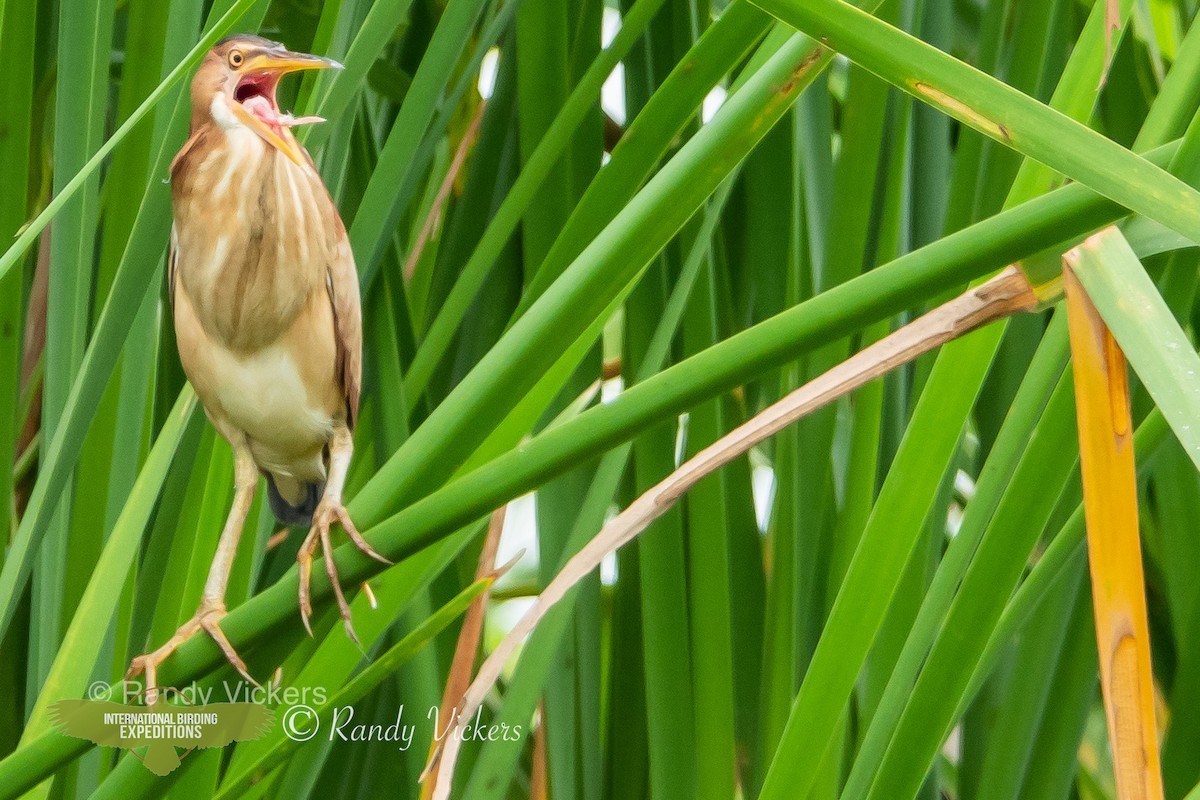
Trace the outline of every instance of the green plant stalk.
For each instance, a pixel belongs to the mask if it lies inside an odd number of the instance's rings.
[[[881,762],[876,762],[868,798],[915,796],[935,745],[941,741],[955,700],[970,677],[960,664],[982,649],[987,639],[977,633],[988,630],[1001,613],[1004,601],[1018,582],[1026,560],[1019,555],[1029,553],[1048,520],[1077,452],[1071,447],[1075,435],[1072,426],[1058,424],[1064,414],[1069,415],[1074,399],[1069,373],[1062,374],[1014,473],[973,557],[915,685],[908,692],[912,699],[906,703]],[[1065,336],[1061,322],[1052,335]],[[1032,486],[1044,491],[1030,492]]]
[[[1200,236],[1200,192],[1135,154],[1059,112],[1044,105],[960,61],[839,0],[754,0],[761,8],[819,40],[907,92],[1018,152],[1044,163],[1067,176],[1196,241]]]
[[[996,518],[993,528],[1012,532],[1002,541],[988,542],[994,535],[990,530],[956,602],[955,623],[941,623],[943,613],[930,609],[923,635],[910,638],[907,667],[893,676],[897,696],[906,697],[911,709],[899,728],[894,721],[899,707],[893,704],[890,716],[874,721],[846,790],[853,796],[862,793],[861,781],[880,765],[881,736],[891,736],[894,751],[883,764],[883,771],[891,770],[890,782],[876,785],[877,793],[891,798],[912,790],[941,741],[940,732],[945,732],[964,707],[944,706],[944,698],[958,696],[954,688],[966,662],[971,663],[985,642],[975,640],[980,632],[991,631],[1000,613],[999,602],[1015,584],[1024,563],[1023,555],[1032,547],[1032,540],[1014,541],[1013,535],[1028,537],[1039,531],[1050,511],[1049,507],[1036,512],[1019,504],[1037,496],[1032,487],[1048,490],[1066,480],[1072,460],[1063,460],[1060,454],[1072,452],[1068,442],[1050,446],[1046,455],[1021,466],[1027,476],[1014,478],[1005,501],[1007,521]],[[1069,430],[1070,407],[1060,402],[1058,409],[1041,424],[1051,430]],[[941,626],[948,641],[938,643],[936,652],[924,657],[932,626]],[[915,690],[911,688],[916,670],[923,658],[928,679],[923,676]],[[986,496],[982,481],[979,493],[968,507],[968,520],[972,519],[971,507]],[[905,789],[897,786],[897,769],[907,774]],[[1062,339],[1061,331],[1052,330],[1047,336]],[[959,631],[958,638],[949,638],[947,631]],[[947,560],[939,574],[939,580],[949,564]],[[970,641],[963,639],[963,631],[969,632]],[[961,535],[970,528],[965,521]],[[998,574],[997,569],[1007,570],[1007,575]],[[1003,562],[1012,559],[1012,563],[1004,568]],[[967,694],[974,696],[975,686]]]
[[[799,460],[796,456],[807,420],[780,433],[774,443],[773,465],[775,493],[767,524],[767,538],[756,561],[773,565],[763,576],[761,645],[754,650],[759,662],[751,707],[758,723],[743,735],[752,747],[752,770],[746,782],[750,794],[757,794],[765,770],[762,754],[774,751],[786,721],[786,713],[801,669],[801,638],[805,633],[799,623],[797,533],[796,514],[799,507]],[[832,129],[828,95],[815,87],[804,94],[793,113],[793,137],[800,143],[813,143],[794,154],[790,166],[790,199],[793,209],[807,196],[834,197],[834,170],[830,151],[816,143],[827,141]],[[812,203],[794,213],[786,255],[782,297],[784,307],[796,305],[813,294],[818,275],[826,262],[824,233],[833,215],[822,203]],[[768,389],[781,395],[798,387],[802,381],[802,363],[785,365],[775,382],[764,381]],[[778,151],[755,154],[778,162]],[[760,539],[756,520],[753,538]]]
[[[137,307],[148,291],[158,292],[161,257],[169,228],[169,194],[166,186],[154,179],[148,183],[133,230],[98,321],[53,436],[43,453],[37,481],[0,574],[0,638],[7,632],[34,558],[54,511],[53,499],[61,493],[81,453],[80,446],[130,328],[126,317],[127,309]],[[168,133],[181,127],[186,118],[187,94],[182,92],[156,149],[157,155],[152,175],[164,174],[173,152]],[[192,54],[200,54],[244,14],[248,3],[240,0],[217,21]],[[84,184],[95,158],[62,191],[68,194]],[[161,97],[157,93],[141,105],[105,146],[116,141],[151,100]],[[174,81],[176,73],[191,65],[187,59],[167,78]],[[263,13],[266,5],[257,0]]]
[[[527,163],[572,93],[569,83],[570,11],[567,4],[544,0],[523,0],[516,16],[514,27],[518,81],[516,110],[518,135],[522,164]],[[571,175],[565,157],[554,161],[559,167],[541,181],[523,216],[521,241],[522,261],[528,270],[541,261],[578,197],[573,193]],[[593,105],[597,95],[594,91],[589,95]]]
[[[404,379],[405,392],[411,397],[419,396],[425,389],[436,365],[443,356],[468,309],[516,228],[536,192],[572,140],[576,129],[592,108],[604,81],[642,34],[646,26],[662,4],[664,0],[639,0],[623,18],[621,28],[612,42],[597,58],[579,82],[525,163],[520,174],[488,224],[450,292],[424,336]]]
[[[638,381],[645,380],[663,368],[710,244],[733,185],[736,173],[718,189],[705,211],[705,216],[641,362],[637,376]],[[577,592],[572,590],[533,633],[529,646],[524,649],[506,693],[501,720],[513,726],[532,716],[539,692],[553,665],[553,656],[559,647],[570,620]],[[625,471],[632,445],[627,442],[603,455],[582,507],[566,541],[555,572],[599,530]],[[488,786],[498,785],[502,775],[509,774],[521,750],[512,743],[493,743],[484,749],[472,772],[463,797],[478,799]]]
[[[179,30],[172,30],[169,24],[173,4],[178,15],[178,0],[174,3],[132,4],[128,12],[126,50],[116,111],[117,118],[123,120],[136,109],[137,104],[154,90],[163,75],[182,59],[196,38],[198,27],[191,30],[179,25]],[[92,302],[93,319],[101,310],[138,209],[136,205],[112,201],[119,198],[140,196],[149,178],[147,171],[153,163],[154,125],[146,125],[132,131],[121,148],[114,152],[103,187],[104,221],[99,259],[97,263],[96,290]],[[173,47],[183,31],[189,34],[186,46],[177,52]],[[162,106],[169,114],[170,104]]]
[[[897,763],[911,772],[914,765],[927,763],[940,741],[936,736],[928,707],[919,712],[914,712],[914,720],[921,720],[909,735],[891,734],[895,727],[895,718],[900,712],[898,706],[891,706],[888,715],[878,721],[871,727],[880,729],[869,731],[864,749],[860,756],[861,768],[855,770],[860,781],[865,775],[864,769],[875,770],[882,758],[880,736],[886,735],[903,740],[907,749],[904,755],[897,757]],[[925,645],[920,644],[923,638],[917,637],[909,642],[910,651],[907,655],[906,668],[893,677],[893,683],[898,684],[897,693],[908,698],[907,704],[916,704],[916,696],[910,689],[928,641],[931,628],[945,613],[930,610],[921,617],[927,621],[923,628]],[[1186,122],[1181,116],[1170,114],[1170,102],[1182,102],[1188,109],[1193,105],[1187,94],[1172,90],[1166,94],[1166,100],[1155,104],[1149,117],[1149,124],[1138,139],[1142,143],[1152,143],[1170,129],[1155,121],[1176,119],[1180,122]],[[959,670],[967,644],[960,642],[943,653],[944,660],[931,658],[925,662],[927,670],[940,669],[954,671]],[[1196,80],[1197,72],[1195,68],[1200,49],[1193,48],[1188,51],[1191,61],[1179,63],[1180,72],[1172,72],[1172,78],[1168,82],[1168,89],[1179,85],[1176,80],[1186,84]],[[1196,140],[1189,130],[1184,144],[1173,160],[1171,169],[1176,170],[1188,181],[1194,180],[1189,164],[1193,161],[1183,154],[1188,153]],[[1065,248],[1058,247],[1037,258],[1046,261],[1046,273],[1052,272],[1060,263],[1059,253]],[[926,692],[927,702],[937,702],[939,698],[945,695],[945,685],[935,681],[930,685],[938,688]],[[977,610],[968,627],[977,630],[986,630],[987,622],[981,621]],[[1029,548],[1022,545],[1009,545],[999,548],[1004,553],[1024,552]],[[994,576],[980,580],[980,585],[996,590],[997,580]],[[930,740],[918,748],[918,755],[913,753],[915,739],[928,735]],[[968,602],[977,606],[985,603],[987,594],[979,594]],[[1056,424],[1069,424],[1069,413]],[[940,711],[937,717],[938,725],[944,724]],[[1060,101],[1061,90],[1055,94],[1055,103]],[[1043,479],[1040,485],[1046,485],[1046,480],[1061,480],[1057,477],[1050,479]],[[852,772],[851,789],[855,784],[855,776]],[[864,787],[858,786],[860,794],[864,792]],[[1065,480],[1065,467],[1060,471]],[[968,520],[973,516],[969,508]],[[1100,35],[1093,30],[1094,37]],[[895,790],[894,783],[890,790]]]
[[[759,39],[763,39],[729,88],[729,96],[736,95],[749,79],[759,73],[765,63],[792,35],[785,25],[771,26],[770,17],[743,0],[735,3],[707,30],[678,62],[621,135],[610,162],[585,191],[560,234],[525,291],[514,317],[520,318],[625,207],[694,118],[707,92],[740,63]],[[809,82],[829,61],[823,54],[802,79]]]
[[[804,37],[798,35],[782,47],[709,124],[693,137],[586,249],[562,277],[510,329],[430,415],[351,504],[351,512],[366,528],[378,520],[381,511],[426,493],[450,477],[454,464],[462,463],[533,386],[541,374],[558,361],[558,349],[545,346],[550,341],[574,342],[609,306],[613,298],[669,240],[788,107],[823,59]],[[704,163],[703,179],[697,180],[696,167]]]
[[[447,603],[380,655],[314,711],[320,720],[332,709],[353,705],[361,700],[419,652],[424,646],[462,614],[473,600],[492,585],[494,578],[485,578],[471,583]],[[220,792],[214,796],[219,800],[237,797],[253,784],[256,776],[272,769],[301,747],[303,743],[280,735],[275,746],[266,750],[259,757],[222,783]]]
[[[1194,464],[1200,469],[1200,369],[1200,361],[1188,338],[1124,237],[1115,229],[1105,229],[1074,249],[1079,258],[1074,271],[1153,399]]]
[[[638,546],[637,555],[641,602],[642,659],[646,704],[647,752],[650,761],[649,782],[651,795],[669,800],[689,800],[696,796],[697,745],[693,723],[695,712],[691,663],[686,657],[694,631],[689,629],[686,590],[687,583],[683,516],[676,507],[658,519]],[[625,304],[624,329],[625,358],[634,362],[629,366],[642,371],[634,359],[647,350],[655,318],[665,306],[665,276],[672,271],[674,253],[665,253],[654,261]],[[677,423],[668,418],[642,432],[633,442],[631,469],[633,490],[638,495],[674,469]],[[450,763],[443,763],[443,771],[453,768]]]
[[[766,800],[807,793],[832,745],[833,733],[893,595],[943,475],[942,459],[956,448],[962,432],[961,423],[950,425],[945,420],[963,420],[973,405],[1006,325],[1003,320],[943,346],[929,380],[946,391],[923,391],[838,594],[766,776],[760,797]],[[867,595],[853,590],[863,586],[873,587]]]
[[[891,400],[896,405],[912,394],[915,382],[902,389],[904,374],[897,370],[875,385],[874,392],[859,390],[852,399],[854,444],[860,451],[847,456],[842,505],[837,514],[829,558],[830,565],[823,613],[830,609],[869,520],[879,474],[878,465],[885,382],[892,385]],[[856,727],[860,732],[875,714],[881,694],[901,652],[904,640],[919,617],[920,606],[935,572],[936,556],[941,554],[942,522],[936,515],[931,515],[902,575],[899,587],[863,672],[859,688]],[[908,155],[915,144],[912,133],[914,110],[938,114],[897,92],[891,131],[892,146],[891,163],[899,167],[887,170],[886,194],[876,246],[876,262],[892,258],[908,250],[904,216],[909,213],[906,181],[917,169]],[[884,322],[862,331],[860,347],[885,336],[891,328]],[[935,500],[937,508],[948,506],[955,483],[946,476]],[[827,771],[818,779],[841,787],[846,769],[841,767],[832,781]],[[825,762],[850,763],[850,756],[838,747]],[[838,728],[847,728],[852,717],[848,711]],[[968,461],[965,451],[955,458],[960,463]],[[835,742],[847,734],[835,730]],[[858,466],[851,459],[856,456],[864,462]]]
[[[953,232],[985,216],[979,214],[980,198],[985,189],[982,180],[989,152],[994,143],[985,136],[964,128],[952,155],[950,183],[947,190],[946,215],[941,229],[934,229],[933,234]],[[1012,10],[1013,0],[1004,0],[988,5],[979,26],[980,51],[974,63],[980,70],[994,74],[1001,66],[1001,58],[1006,38],[1005,31]],[[949,121],[944,115],[929,106],[928,110]]]
[[[93,261],[99,212],[99,175],[94,172],[61,212],[50,237],[41,427],[48,438],[54,434],[85,347],[94,274]],[[81,167],[103,136],[103,121],[107,113],[107,92],[100,66],[107,62],[111,48],[114,8],[113,1],[66,0],[59,8],[58,51],[62,56],[55,87],[55,125],[53,137],[54,191],[61,192],[73,172]],[[69,600],[65,592],[70,564],[67,552],[93,550],[88,538],[74,527],[73,509],[88,487],[69,483],[55,501],[55,513],[35,562],[31,594],[30,685],[39,687],[50,667],[61,636]]]
[[[790,763],[785,763],[784,760],[778,759],[777,760],[776,764],[780,765],[780,769],[785,771],[795,776],[797,773],[797,771],[802,768],[796,765],[794,760],[791,760]],[[808,725],[810,731],[813,724],[814,724],[810,714],[803,717],[805,720],[806,725]],[[1056,101],[1059,101],[1059,97],[1056,93]],[[809,747],[811,750],[812,745],[810,742]],[[879,591],[878,587],[873,591]],[[802,787],[807,784],[801,784],[801,789]],[[822,722],[824,723],[824,718],[822,718]],[[943,359],[939,358],[939,362]],[[925,762],[922,761],[922,766]],[[788,757],[783,757],[786,759]],[[817,734],[813,734],[814,736]],[[791,788],[795,788],[794,786]]]
[[[774,534],[777,539],[788,535],[794,540],[783,549],[791,549],[793,596],[790,600],[795,621],[791,674],[778,685],[779,696],[775,696],[771,738],[781,735],[783,717],[802,675],[806,672],[831,605],[825,588],[833,551],[834,520],[836,516],[833,459],[808,457],[810,453],[832,451],[838,408],[832,404],[799,421],[786,453],[789,462],[781,473],[787,476],[788,491],[778,497],[788,503]],[[887,208],[875,208],[877,196],[890,197],[894,194],[882,181],[902,171],[886,169],[890,155],[879,143],[889,137],[896,147],[906,134],[888,122],[896,116],[889,113],[890,86],[865,70],[852,65],[847,74],[847,97],[841,108],[843,134],[841,148],[834,171],[824,267],[813,276],[811,291],[817,294],[844,283],[875,263],[872,239],[888,226]],[[789,392],[841,363],[851,352],[851,341],[842,339],[808,354],[801,368],[787,373],[780,392]],[[823,763],[821,775],[827,778],[840,768],[833,755]],[[887,19],[898,19],[899,2],[880,8]],[[763,746],[764,760],[774,747]],[[775,648],[782,656],[786,645]]]
[[[639,542],[638,558],[641,599],[643,670],[646,686],[647,731],[650,766],[649,782],[652,796],[675,800],[686,800],[696,797],[696,751],[692,670],[687,655],[692,634],[688,627],[683,519],[677,507],[667,512],[647,530],[648,538]],[[640,493],[672,470],[676,425],[669,419],[643,432],[633,444],[634,491]],[[636,296],[628,307],[636,308]]]
[[[728,533],[728,496],[726,474],[722,471],[706,478],[689,492],[685,502],[689,613],[693,631],[691,638],[696,762],[696,800],[724,800],[736,794],[736,760],[730,560]],[[711,259],[705,258],[707,268],[693,295],[684,334],[685,347],[696,353],[719,341],[716,316],[715,277]],[[689,411],[685,458],[691,457],[726,433],[721,416],[720,397]]]
[[[977,661],[972,667],[972,676],[967,690],[960,699],[955,716],[959,716],[972,701],[985,681],[995,668],[1012,638],[1032,617],[1043,597],[1047,596],[1055,582],[1062,578],[1076,558],[1085,558],[1084,552],[1086,535],[1082,505],[1079,505],[1053,539],[1006,606],[997,624],[990,634],[985,648]],[[1139,465],[1147,465],[1170,434],[1170,428],[1162,414],[1156,409],[1147,416],[1135,433],[1135,447]]]
[[[578,368],[609,320],[619,311],[626,298],[637,285],[645,271],[644,267],[638,270],[621,286],[610,281],[605,285],[608,292],[616,291],[610,298],[604,311],[593,316],[585,328],[543,374],[536,379],[536,384],[524,396],[458,470],[459,475],[517,446],[521,438],[534,428],[553,400],[562,390],[569,378]],[[763,63],[778,51],[788,36],[785,31],[776,31],[782,35],[768,37],[752,57],[745,71],[757,75]],[[605,176],[624,175],[637,164],[626,160],[622,162],[612,162],[601,173]],[[688,68],[674,71],[682,77],[695,77]],[[618,163],[623,165],[625,172],[620,172],[615,168]],[[547,348],[538,348],[535,352],[540,356]],[[483,426],[474,424],[473,429],[477,430]],[[505,401],[511,402],[511,397],[505,395]]]
[[[1095,654],[1095,638],[1090,605],[1087,599],[1088,585],[1083,581],[1084,565],[1081,558],[1075,571],[1068,574],[1068,583],[1072,584],[1077,598],[1055,674],[1050,676],[1049,693],[1054,702],[1042,711],[1041,725],[1027,745],[1038,755],[1027,765],[1020,790],[1021,800],[1055,800],[1069,795],[1077,768],[1079,749],[1087,720],[1093,706],[1098,666]]]
[[[1038,611],[1042,624],[1027,630],[1011,649],[1012,667],[1002,691],[1005,702],[998,710],[994,725],[995,735],[989,736],[974,788],[974,796],[980,800],[1007,800],[1022,796],[1021,789],[1030,765],[1043,757],[1040,752],[1035,759],[1033,748],[1044,723],[1047,710],[1055,716],[1066,710],[1059,707],[1060,698],[1049,695],[1063,649],[1072,636],[1072,627],[1090,630],[1091,624],[1075,610],[1080,605],[1090,614],[1090,604],[1079,592],[1082,575],[1077,574],[1074,581],[1059,583],[1040,605]]]
[[[379,256],[359,265],[361,284],[365,291],[369,292],[389,247],[400,250],[399,240],[394,231],[396,225],[419,192],[421,182],[442,142],[448,128],[467,91],[474,89],[479,68],[492,43],[498,41],[509,25],[522,0],[500,5],[499,10],[487,24],[474,42],[474,51],[455,84],[449,83],[450,75],[443,76],[447,81],[447,91],[434,110],[438,112],[422,126],[409,120],[411,127],[422,132],[423,138],[411,155],[400,183],[389,187],[372,196],[365,194],[358,211],[367,211],[369,216],[375,216],[380,209],[371,204],[378,202],[391,203],[391,215],[381,235]],[[378,161],[368,184],[368,190],[382,166]],[[401,111],[410,106],[407,93]],[[387,169],[394,169],[396,165],[388,163]],[[381,150],[380,159],[386,154]]]
[[[23,188],[19,191],[5,191],[0,199],[0,240],[7,240],[16,235],[26,218],[27,208],[25,188],[29,181],[34,62],[34,44],[36,37],[36,11],[34,6],[10,4],[0,14],[0,26],[6,44],[0,55],[0,72],[7,77],[0,91],[0,119],[5,120],[6,132],[0,139],[0,185]],[[16,451],[19,426],[23,420],[20,373],[23,347],[24,277],[18,269],[0,278],[0,386],[6,386],[0,397],[0,464],[10,465],[20,455]],[[8,531],[15,512],[12,505],[14,483],[20,480],[19,470],[0,469],[0,531]]]
[[[1200,518],[1200,479],[1179,446],[1169,446],[1158,456],[1150,473],[1156,501],[1154,533],[1148,539],[1149,564],[1161,564],[1171,609],[1190,609],[1190,614],[1172,615],[1172,635],[1176,648],[1176,675],[1194,676],[1200,671],[1194,666],[1200,659],[1200,617],[1195,614],[1198,596],[1194,578],[1199,552],[1192,539],[1193,521]],[[1200,766],[1192,756],[1200,739],[1200,698],[1200,683],[1194,679],[1174,680],[1168,695],[1172,711],[1169,734],[1164,740],[1163,767],[1164,788],[1168,796],[1177,797],[1193,786],[1200,776]],[[1162,543],[1155,547],[1156,538]]]
[[[489,0],[451,0],[439,22],[379,157],[349,232],[350,240],[360,274],[373,272],[392,240],[391,235],[401,210],[394,197],[397,187],[406,181],[422,141],[422,133],[429,126],[461,52],[470,39],[469,33]]]
[[[302,114],[313,114],[330,119],[340,119],[355,100],[370,67],[377,59],[412,6],[412,0],[387,0],[373,3],[362,24],[342,59],[343,69],[332,74],[327,72],[317,76],[315,86],[305,105]],[[327,142],[332,131],[332,126],[310,126],[302,129],[299,137],[308,150],[316,150]]]
[[[312,31],[311,44],[306,45],[308,52],[328,56],[346,53],[349,47],[350,29],[353,16],[357,15],[359,7],[363,5],[359,0],[337,0],[322,5],[316,24]],[[316,70],[303,72],[300,76],[300,82],[293,107],[299,109],[313,108],[314,90],[324,77],[320,74],[327,71]],[[343,72],[345,68],[344,60],[338,59],[343,65]],[[302,130],[296,133],[297,136],[306,131]]]
[[[47,710],[50,703],[62,698],[82,695],[99,656],[102,640],[95,632],[108,629],[115,615],[125,576],[131,567],[174,456],[195,406],[195,395],[188,386],[180,395],[160,434],[98,561],[46,679],[22,736],[23,741],[28,741],[48,730]]]
[[[1106,8],[1094,5],[1077,40],[1082,46],[1075,47],[1059,80],[1050,105],[1072,119],[1085,123],[1091,119],[1099,94],[1094,88],[1104,71],[1105,48],[1091,45],[1111,37],[1111,47],[1118,47],[1124,35],[1135,0],[1118,0],[1117,29],[1111,32],[1106,30],[1108,24]],[[1166,111],[1187,109],[1191,103],[1185,98],[1176,96],[1176,87],[1185,87],[1190,83],[1176,75],[1161,91],[1143,127],[1145,141],[1160,142],[1171,138],[1169,134],[1159,135],[1160,126],[1169,125],[1171,130],[1182,130],[1186,125],[1186,120],[1181,124]],[[1046,165],[1034,159],[1023,159],[1009,192],[1016,197],[1031,197],[1063,183],[1062,176]]]
[[[209,29],[184,60],[180,62],[71,179],[62,188],[40,213],[21,232],[16,241],[0,257],[0,280],[15,265],[62,207],[80,190],[98,169],[102,162],[133,129],[166,95],[179,80],[195,66],[216,41],[229,32],[250,7],[260,0],[238,0]]]
[[[853,177],[842,190],[846,195],[831,213],[830,260],[823,282],[846,280],[858,272],[858,264],[869,266],[895,257],[909,248],[905,229],[909,212],[908,179],[914,169],[908,161],[913,147],[912,110],[917,104],[856,64],[848,74],[850,92],[866,90],[867,110],[858,114],[867,118],[879,114],[873,125],[876,140],[861,141],[853,131],[859,125],[843,116],[842,127],[851,126],[844,138],[838,164],[839,179],[847,159],[870,164],[878,141],[891,141],[885,158],[859,189]],[[857,391],[850,401],[855,419],[854,434],[864,464],[847,463],[844,472],[832,470],[833,459],[820,459],[829,498],[834,496],[833,484],[839,481],[844,488],[840,509],[832,499],[825,500],[826,516],[834,517],[826,526],[820,559],[802,556],[795,569],[805,569],[804,561],[811,561],[805,581],[817,585],[819,594],[802,614],[811,618],[808,651],[809,660],[870,516],[879,479],[877,456],[884,383],[895,383],[899,373]],[[858,697],[858,726],[872,715],[880,689],[898,651],[897,636],[879,637],[861,675]],[[927,559],[914,553],[890,609],[884,631],[905,630],[926,583]],[[835,745],[821,764],[813,791],[831,796],[841,784],[849,752]],[[798,468],[815,463],[804,455],[811,447],[836,452],[833,408],[827,415],[827,430],[814,442],[811,434],[801,447]],[[851,351],[850,341],[829,346],[825,361],[820,354],[807,360],[808,375],[815,375],[843,360]],[[891,15],[879,14],[880,18],[913,30],[930,10],[895,9]],[[856,204],[865,206],[858,230],[838,232],[837,220]],[[891,331],[886,321],[861,332],[859,349]],[[853,716],[846,714],[833,734],[835,743],[842,740]],[[932,524],[921,549],[928,551],[936,525]],[[785,718],[792,693],[776,712]],[[843,242],[862,239],[859,251]],[[846,148],[854,140],[859,148],[852,155]],[[849,175],[854,176],[854,165],[846,165]],[[764,774],[770,758],[764,757]],[[868,430],[859,432],[860,423]]]
[[[1051,0],[1034,6],[1012,4],[1009,14],[1011,34],[998,36],[1002,40],[997,44],[1005,51],[999,62],[986,71],[990,74],[1001,76],[1007,85],[1034,98],[1040,97],[1047,70],[1056,68],[1049,65],[1054,59],[1056,47],[1064,38],[1059,30],[1062,9],[1069,4],[1058,0]],[[1001,208],[1014,185],[1014,179],[1028,160],[994,141],[973,136],[982,143],[975,179],[974,218],[981,218],[994,213]],[[1075,103],[1094,102],[1100,73],[1098,68],[1089,90],[1074,97]],[[1033,194],[1039,194],[1056,185],[1052,177],[1039,184]],[[1070,116],[1085,122],[1089,115],[1085,111]],[[1091,48],[1091,54],[1104,57],[1097,49]],[[998,370],[1003,370],[1003,363],[997,363]],[[1077,66],[1083,60],[1075,57]],[[1105,10],[1113,5],[1106,2]]]
[[[684,520],[676,509],[659,520],[652,534],[636,549],[637,589],[640,600],[640,657],[635,679],[643,684],[649,795],[667,800],[692,800],[696,791],[697,746],[693,724],[695,713],[691,663],[683,656],[688,653],[693,633],[688,623],[684,545]],[[650,28],[646,42],[637,48],[625,67],[626,108],[636,111],[635,121],[649,118],[656,99],[676,100],[678,109],[697,106],[695,98],[673,98],[673,77],[687,74],[685,66],[695,54],[682,52],[691,32],[677,1]],[[666,302],[665,289],[678,268],[678,249],[669,247],[652,260],[625,299],[621,316],[622,366],[637,375],[644,370],[638,358],[649,349],[656,317],[661,314]],[[666,419],[642,432],[633,442],[628,486],[638,494],[672,469],[678,425]],[[540,263],[516,313],[518,318],[579,248],[566,246],[570,235],[566,232],[557,241],[557,255]],[[695,133],[694,123],[689,115],[678,117],[681,138]],[[574,213],[575,221],[601,190],[597,183]],[[453,761],[443,757],[442,775],[454,770]],[[716,63],[708,65],[713,72],[728,69]],[[679,237],[686,237],[694,225],[683,227]],[[755,9],[744,7],[735,10],[758,14]],[[694,83],[696,89],[708,81]],[[569,258],[560,257],[565,248]]]
[[[1037,352],[976,485],[976,492],[967,508],[962,524],[942,559],[873,717],[858,749],[844,789],[847,797],[865,796],[874,773],[883,756],[918,673],[936,636],[960,582],[971,561],[1017,465],[1017,460],[1042,417],[1050,394],[1060,378],[1068,358],[1064,319],[1057,316],[1051,327],[1061,329],[1057,335],[1047,334]]]
[[[931,294],[991,272],[1030,253],[1111,222],[1126,213],[1123,208],[1077,184],[1070,184],[906,255],[769,319],[625,391],[616,401],[588,411],[462,477],[388,519],[367,533],[376,549],[396,561],[562,471],[630,438],[640,429],[793,359],[806,350],[835,340],[923,301]],[[281,624],[294,621],[295,571],[230,612],[223,625],[234,646],[243,646]],[[39,780],[63,762],[87,750],[88,745],[45,735],[0,762],[0,785],[24,786]],[[174,656],[170,676],[177,682],[195,678],[222,663],[219,652],[208,640],[198,639],[186,643]],[[334,556],[344,582],[366,579],[382,569],[345,545]],[[1171,143],[1147,154],[1158,163],[1166,163],[1177,148]],[[322,576],[314,576],[314,598],[327,596],[330,588]]]

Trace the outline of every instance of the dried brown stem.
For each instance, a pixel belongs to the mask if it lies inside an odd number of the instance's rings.
[[[445,719],[455,715],[457,707],[468,687],[481,637],[486,607],[490,593],[490,586],[472,601],[465,615],[442,699],[439,719]],[[496,572],[495,562],[506,513],[506,505],[493,511],[480,554],[476,572],[476,581]],[[436,742],[431,748],[430,765],[422,777],[423,783],[420,798],[426,800],[431,797],[437,782],[438,762],[432,758]]]
[[[477,107],[468,128],[458,146],[456,152],[426,217],[421,230],[408,255],[402,271],[406,282],[411,280],[424,249],[439,224],[451,190],[464,165],[479,129],[486,103],[481,102]]]

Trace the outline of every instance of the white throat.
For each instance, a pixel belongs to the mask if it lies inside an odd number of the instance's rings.
[[[210,112],[214,120],[226,131],[241,129],[247,128],[234,114],[224,93],[220,92],[214,95],[210,108]]]

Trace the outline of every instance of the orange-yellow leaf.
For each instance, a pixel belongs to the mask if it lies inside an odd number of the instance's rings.
[[[1074,370],[1085,514],[1102,689],[1119,800],[1162,800],[1162,787],[1155,717],[1146,604],[1138,527],[1137,489],[1125,357],[1072,269],[1077,262],[1077,250],[1064,256],[1064,273]]]

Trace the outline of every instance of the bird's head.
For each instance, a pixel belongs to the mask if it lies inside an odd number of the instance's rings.
[[[299,164],[302,160],[299,146],[288,129],[293,126],[322,120],[316,117],[297,118],[280,111],[276,98],[276,88],[283,75],[301,70],[339,68],[341,64],[331,59],[289,51],[281,44],[254,35],[236,35],[220,40],[206,55],[192,83],[193,129],[211,121],[227,129],[244,126]]]

